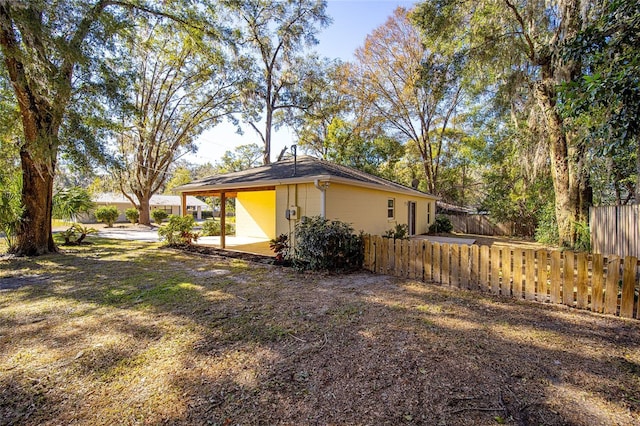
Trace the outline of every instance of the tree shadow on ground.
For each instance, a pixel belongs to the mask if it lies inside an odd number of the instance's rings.
[[[0,350],[9,356],[0,375],[1,384],[15,390],[15,398],[0,393],[0,405],[7,420],[31,425],[40,422],[218,424],[493,424],[497,423],[562,425],[633,424],[640,419],[640,325],[636,322],[537,304],[519,303],[491,296],[363,273],[344,276],[298,274],[288,269],[144,248],[142,254],[114,245],[53,258],[55,281],[28,283],[0,294],[13,296],[0,306],[5,312],[12,303],[34,304],[33,310],[0,316],[0,333],[10,338],[0,340]],[[35,363],[19,361],[28,352],[46,354],[54,363],[40,371]]]

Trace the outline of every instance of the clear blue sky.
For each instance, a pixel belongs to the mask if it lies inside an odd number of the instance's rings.
[[[353,58],[353,52],[364,43],[365,38],[376,28],[382,25],[398,6],[409,8],[417,1],[383,0],[328,0],[327,14],[333,18],[333,23],[322,31],[318,36],[319,44],[314,48],[321,56],[349,61]],[[243,125],[244,135],[235,134],[235,128],[229,124],[223,123],[204,133],[198,140],[199,149],[196,154],[185,157],[187,161],[201,164],[208,162],[214,163],[228,150],[232,150],[239,145],[254,143],[261,144],[259,137],[249,126]],[[282,148],[295,143],[295,135],[284,127],[273,135],[271,156],[274,160]]]

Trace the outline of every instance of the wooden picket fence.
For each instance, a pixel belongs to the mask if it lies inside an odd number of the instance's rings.
[[[629,256],[624,258],[567,251],[522,249],[517,247],[465,245],[431,242],[425,239],[397,240],[375,236],[365,236],[364,268],[373,272],[446,285],[453,288],[484,291],[515,298],[542,302],[562,304],[581,309],[629,318],[640,318],[638,291],[639,263],[637,257]]]

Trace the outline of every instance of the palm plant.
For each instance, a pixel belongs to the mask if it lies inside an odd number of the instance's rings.
[[[69,220],[73,222],[77,222],[77,216],[82,213],[87,213],[94,207],[95,203],[91,200],[91,196],[86,189],[78,187],[73,187],[59,190],[53,197],[53,217],[57,219]]]

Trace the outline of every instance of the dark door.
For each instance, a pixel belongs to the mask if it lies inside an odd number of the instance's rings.
[[[410,236],[415,235],[416,231],[416,203],[414,202],[409,202],[408,205],[408,220],[409,234]]]

